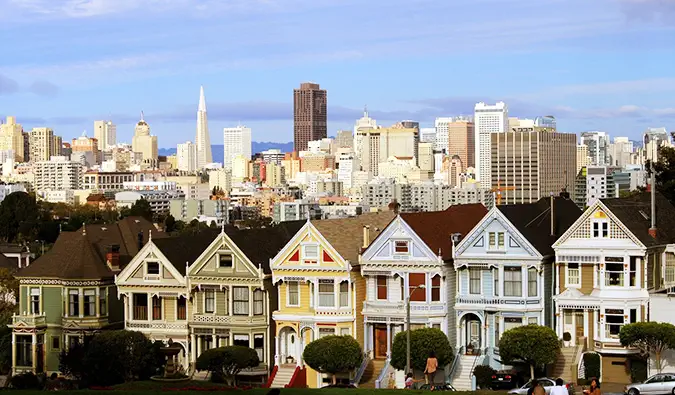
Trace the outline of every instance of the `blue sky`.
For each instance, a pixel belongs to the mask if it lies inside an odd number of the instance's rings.
[[[25,128],[48,126],[67,139],[92,130],[94,119],[111,118],[118,126],[118,139],[129,141],[141,109],[163,148],[194,138],[199,86],[205,87],[212,144],[222,144],[222,128],[240,123],[252,126],[254,141],[292,141],[292,90],[303,81],[315,81],[328,90],[329,135],[342,128],[350,129],[366,103],[377,122],[387,125],[406,118],[431,126],[435,117],[472,113],[474,102],[506,100],[512,116],[556,115],[560,131],[604,130],[613,135],[638,139],[644,128],[662,126],[675,130],[675,0],[0,0],[0,49],[0,116],[16,115]]]

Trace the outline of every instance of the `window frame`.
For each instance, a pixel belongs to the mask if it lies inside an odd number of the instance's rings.
[[[335,281],[332,279],[319,279],[317,289],[318,302],[317,305],[318,308],[336,308],[335,287]],[[329,297],[332,301],[332,305],[324,304],[322,302],[322,296],[324,296],[327,300]],[[324,291],[321,290],[323,285]],[[330,287],[330,291],[326,290]]]
[[[319,243],[302,243],[301,246],[301,262],[304,264],[310,263],[311,264],[318,264],[320,257],[320,247]],[[307,252],[315,247],[316,250],[316,257],[309,256]]]
[[[345,280],[338,283],[338,308],[350,308],[350,286],[349,281]],[[344,286],[345,289],[343,289],[343,284]],[[344,301],[343,299],[344,296]]]
[[[264,315],[264,299],[265,301],[264,294],[264,290],[258,288],[253,291],[253,315]],[[260,298],[259,299],[256,297],[260,296]]]
[[[538,280],[539,274],[538,270],[534,267],[527,268],[527,276],[528,294],[527,292],[528,297],[539,297],[539,292],[538,286],[540,281]]]
[[[408,240],[395,240],[393,241],[394,247],[394,255],[409,255],[410,253],[410,241]],[[400,246],[399,245],[400,242]],[[400,251],[399,250],[400,247]]]
[[[234,268],[234,258],[233,254],[227,253],[218,253],[218,266],[217,266],[219,270],[230,270]],[[224,257],[229,257],[229,266],[223,266],[222,263],[228,261],[221,259]]]
[[[376,276],[376,299],[380,301],[384,301],[388,300],[388,276],[381,275],[377,275],[379,276]],[[383,298],[381,292],[385,293]]]
[[[187,299],[183,296],[178,296],[176,299],[176,320],[179,321],[185,321],[187,318]],[[180,300],[184,301],[182,302],[183,306],[181,306]]]
[[[30,287],[28,291],[29,297],[29,312],[34,315],[40,315],[41,299],[41,287]],[[33,291],[38,291],[35,295]],[[34,297],[38,297],[36,301]],[[35,303],[38,303],[36,308]]]
[[[158,261],[156,261],[152,260],[154,261],[146,261],[145,264],[145,272],[146,276],[151,277],[161,277],[161,263]],[[150,264],[157,265],[157,273],[151,273],[150,270]]]
[[[581,263],[577,262],[566,262],[565,265],[565,282],[566,287],[581,287]],[[577,281],[572,283],[570,280],[571,278],[575,278]],[[576,271],[576,275],[573,276],[571,275],[572,271]],[[570,267],[570,265],[577,265],[577,267],[575,268]]]
[[[250,288],[245,286],[232,286],[232,315],[241,316],[247,316],[250,314],[251,304],[251,295]],[[241,313],[237,313],[237,305],[242,306],[246,306],[245,312]],[[246,294],[246,299],[241,298],[237,298],[237,290],[246,292],[239,292],[243,295]]]
[[[104,287],[99,289],[98,301],[99,315],[100,316],[107,316],[108,314],[108,305],[107,301],[108,293],[108,287]]]
[[[300,281],[288,281],[286,284],[286,306],[289,307],[299,307],[300,305]],[[292,289],[294,285],[295,289],[295,295],[297,295],[297,298],[296,303],[291,303]]]
[[[151,316],[153,321],[161,321],[163,318],[163,308],[164,304],[163,302],[163,298],[157,295],[153,295],[150,302],[151,304],[151,308],[152,312]]]
[[[80,303],[80,289],[68,289],[68,317],[79,317],[81,308]],[[74,312],[73,314],[73,310],[77,310]]]
[[[605,309],[601,312],[603,312],[605,320],[604,319],[605,329],[605,338],[609,338],[614,339],[619,337],[619,334],[622,327],[627,324],[625,317],[626,309]],[[609,317],[620,317],[621,323],[615,322],[609,322]],[[612,327],[615,327],[618,326],[618,331],[617,329],[616,334],[612,334]]]
[[[504,266],[504,297],[523,297],[522,292],[523,279],[522,270],[521,266]],[[518,273],[518,280],[508,279],[507,281],[507,273]],[[512,294],[506,289],[510,289],[511,293],[512,292],[516,283],[519,285],[514,289],[517,289],[517,294]]]
[[[216,314],[216,300],[215,289],[207,289],[209,288],[203,290],[203,312],[206,314]],[[213,301],[210,307],[208,301]],[[208,308],[211,307],[211,309]]]
[[[93,317],[97,316],[97,310],[96,306],[98,301],[98,296],[95,288],[83,288],[82,313],[83,317]],[[91,309],[94,311],[86,311]]]
[[[625,264],[625,262],[607,262],[606,260],[602,263],[604,267],[605,287],[624,287],[626,283]],[[621,270],[609,270],[610,264],[613,268],[620,267]],[[612,279],[614,278],[618,279],[618,284],[612,284]]]
[[[597,238],[604,239],[609,238],[609,221],[606,219],[593,219],[591,227],[591,234],[592,238]]]
[[[440,274],[435,274],[431,279],[431,302],[440,302],[442,297],[441,298],[442,292],[442,279]]]
[[[475,267],[469,267],[468,272],[468,291],[467,289],[469,295],[480,295],[482,291],[482,269]],[[474,278],[476,274],[478,278]],[[475,287],[477,284],[477,290]]]

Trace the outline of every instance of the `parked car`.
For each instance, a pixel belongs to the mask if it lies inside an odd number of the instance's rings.
[[[626,386],[624,392],[629,395],[650,394],[671,394],[675,395],[675,374],[657,374],[650,377],[642,383],[634,383]]]
[[[525,380],[522,375],[512,370],[504,370],[498,371],[492,376],[491,389],[496,390],[508,390],[516,388],[522,386]]]
[[[456,391],[454,387],[453,387],[449,384],[436,384],[434,387],[434,391]],[[419,385],[416,389],[421,390],[431,390],[431,386],[428,384],[421,384],[423,385]]]
[[[510,395],[527,395],[527,394],[532,382],[532,379],[520,387],[512,390],[507,393]],[[545,390],[546,394],[550,394],[551,390],[555,385],[555,379],[547,378],[538,378],[537,381],[541,383]],[[569,394],[572,395],[574,394],[574,388],[572,384],[565,382],[564,384],[567,389]]]

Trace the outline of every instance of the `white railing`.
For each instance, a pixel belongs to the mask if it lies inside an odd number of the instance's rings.
[[[381,313],[385,314],[392,313],[400,313],[404,314],[406,311],[406,304],[403,302],[386,302],[380,301],[376,302],[372,301],[364,301],[364,310],[370,311],[372,313]],[[442,302],[412,302],[410,308],[411,314],[415,314],[418,312],[437,312],[441,313],[445,311],[446,305]]]
[[[540,298],[516,297],[483,297],[461,296],[456,297],[456,304],[472,304],[495,305],[525,305],[540,304],[542,303]]]
[[[126,327],[130,329],[139,329],[162,330],[187,330],[188,326],[187,323],[161,322],[143,322],[127,321]]]

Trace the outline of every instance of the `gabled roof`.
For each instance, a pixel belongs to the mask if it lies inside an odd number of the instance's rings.
[[[179,236],[166,238],[155,240],[153,235],[152,242],[162,253],[181,275],[185,276],[186,272],[186,264],[191,265],[208,247],[220,233],[220,229],[205,228],[194,234],[183,234]]]
[[[488,212],[487,208],[481,204],[466,204],[464,205],[454,205],[443,211],[411,213],[404,213],[400,216],[428,246],[433,251],[440,254],[444,261],[450,261],[452,258],[452,242],[451,235],[454,233],[459,233],[464,237],[473,229]]]
[[[561,235],[567,231],[583,213],[572,200],[559,197],[554,197],[554,231],[554,235],[551,235],[551,203],[550,198],[542,198],[538,201],[534,203],[524,204],[502,205],[496,206],[516,228],[539,252],[543,256],[555,254],[552,246]]]
[[[120,249],[120,266],[124,267],[140,249],[138,237],[139,233],[143,231],[143,242],[147,241],[150,231],[154,231],[152,235],[153,239],[167,236],[162,232],[158,232],[152,223],[142,217],[127,217],[111,225],[88,225],[74,232],[62,232],[53,247],[45,254],[26,267],[17,272],[16,277],[49,278],[55,278],[69,280],[92,280],[113,278],[114,274],[108,267],[106,261],[106,255],[110,246],[117,245]]]
[[[656,239],[649,235],[649,229],[651,226],[651,197],[649,192],[645,192],[623,198],[601,199],[602,203],[618,218],[625,227],[647,247],[651,246],[669,244],[675,242],[675,207],[660,193],[656,192],[656,226],[657,230]]]
[[[16,259],[6,257],[4,254],[0,253],[0,268],[2,268],[6,269],[12,273],[16,272],[18,269],[18,263]]]
[[[369,242],[373,241],[395,217],[394,211],[383,211],[385,212],[366,213],[356,217],[311,221],[312,224],[340,255],[353,266],[358,264],[358,257],[363,245],[363,226],[370,226],[369,237]]]

